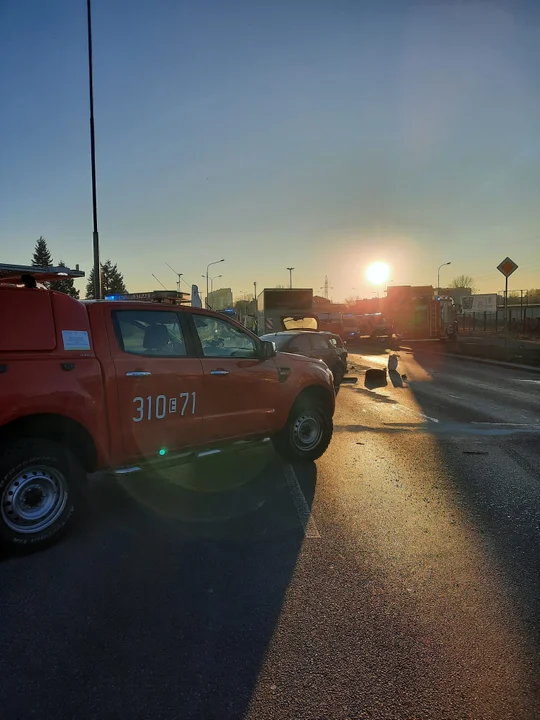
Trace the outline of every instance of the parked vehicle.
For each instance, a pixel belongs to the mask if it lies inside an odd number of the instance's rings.
[[[339,387],[347,370],[347,351],[339,335],[327,332],[319,331],[299,330],[301,331],[287,331],[265,335],[261,337],[262,340],[271,341],[280,352],[284,352],[302,355],[321,360],[329,367],[333,375],[335,388]]]
[[[271,288],[262,290],[258,297],[258,331],[259,335],[271,332],[278,332],[290,329],[318,329],[317,317],[313,312],[313,290],[296,288]]]
[[[331,439],[335,397],[332,374],[321,361],[275,351],[273,346],[222,314],[197,308],[131,301],[78,301],[64,294],[35,286],[40,282],[85,275],[65,268],[45,269],[0,264],[0,540],[11,548],[28,549],[41,547],[59,536],[75,517],[87,473],[103,470],[126,474],[193,457],[208,448],[221,449],[239,440],[271,437],[277,451],[291,460],[314,460],[324,453]]]

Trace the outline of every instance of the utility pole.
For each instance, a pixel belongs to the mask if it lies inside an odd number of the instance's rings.
[[[91,11],[91,0],[87,0],[87,15],[88,49],[89,85],[90,125],[91,161],[92,202],[93,222],[93,258],[94,280],[94,293],[95,299],[101,299],[101,269],[99,255],[99,239],[97,209],[97,192],[96,169],[95,144],[94,115],[93,80],[93,63],[92,40]]]
[[[329,295],[329,290],[334,289],[334,288],[329,286],[328,276],[326,274],[324,285],[319,288],[322,292],[323,296],[326,300],[330,300]],[[357,288],[353,288],[354,291]]]
[[[258,333],[258,306],[257,287],[257,283],[255,280],[253,284],[254,288],[254,313],[255,317],[253,327],[255,332]]]
[[[296,268],[292,267],[287,267],[288,272],[289,270],[290,278],[290,284],[289,286],[292,290],[293,285],[292,284],[292,271]]]

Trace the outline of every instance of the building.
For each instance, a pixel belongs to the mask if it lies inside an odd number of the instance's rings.
[[[313,313],[340,313],[347,312],[347,307],[345,303],[335,303],[328,299],[321,296],[313,295]]]
[[[206,300],[207,306],[211,309],[217,311],[224,310],[233,306],[233,296],[231,288],[221,288],[208,293]]]

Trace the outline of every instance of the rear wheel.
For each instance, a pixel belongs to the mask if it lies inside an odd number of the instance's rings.
[[[79,492],[85,479],[84,471],[70,451],[51,441],[27,438],[23,439],[4,451],[0,457],[0,541],[13,551],[26,552],[41,549],[61,536],[67,529],[73,519],[80,496]]]
[[[272,439],[276,451],[284,457],[290,460],[312,461],[318,459],[327,449],[332,437],[333,429],[332,417],[321,402],[316,398],[304,398],[295,403],[287,421],[285,428]]]

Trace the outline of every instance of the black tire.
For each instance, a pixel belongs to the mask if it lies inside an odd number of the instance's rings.
[[[37,438],[24,438],[3,449],[0,455],[0,542],[8,551],[22,553],[40,550],[59,539],[71,524],[81,503],[81,490],[85,481],[85,474],[83,468],[70,451],[54,442]]]
[[[334,388],[337,389],[341,384],[343,380],[345,374],[345,370],[341,364],[337,366],[333,372],[334,384]]]
[[[306,397],[297,401],[291,411],[285,427],[276,435],[272,439],[274,447],[281,456],[292,461],[314,461],[323,455],[330,443],[333,432],[333,423],[331,415],[317,398]]]

